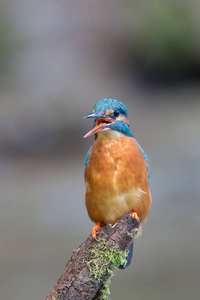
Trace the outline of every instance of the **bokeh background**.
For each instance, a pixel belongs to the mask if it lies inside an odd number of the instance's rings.
[[[106,0],[97,1],[67,0],[1,0],[0,7],[0,227],[0,298],[4,300],[45,299],[62,272],[74,248],[80,245],[91,231],[93,225],[89,219],[84,204],[84,161],[86,153],[93,142],[93,137],[84,140],[83,135],[91,128],[92,120],[84,120],[83,116],[91,112],[94,104],[104,98],[115,98],[122,101],[128,108],[131,130],[149,157],[151,170],[152,209],[142,235],[135,244],[133,265],[125,271],[118,271],[112,281],[111,290],[111,299],[182,299],[199,299],[200,293],[200,149],[200,1],[168,1],[150,0],[146,1]]]

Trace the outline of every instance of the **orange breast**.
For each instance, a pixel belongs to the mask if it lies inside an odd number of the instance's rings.
[[[142,223],[147,217],[149,213],[151,202],[151,197],[148,184],[147,164],[139,147],[133,138],[122,135],[118,138],[110,138],[102,136],[97,138],[89,154],[89,162],[86,167],[85,172],[85,182],[86,186],[85,197],[85,202],[88,213],[92,221],[107,224],[115,224],[123,214],[133,211],[136,211]]]

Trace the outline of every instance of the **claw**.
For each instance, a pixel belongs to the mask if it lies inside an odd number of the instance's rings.
[[[94,227],[93,225],[92,232],[92,238],[94,238],[98,243],[97,237],[96,239],[96,234],[99,227],[101,227],[101,223],[97,223]]]
[[[95,237],[92,238],[98,243],[100,241]]]
[[[138,214],[135,212],[131,212],[132,217],[136,219],[139,219]]]

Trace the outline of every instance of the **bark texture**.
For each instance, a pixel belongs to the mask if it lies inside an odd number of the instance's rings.
[[[125,262],[128,247],[139,229],[140,224],[139,219],[135,219],[129,214],[125,214],[113,228],[109,225],[99,228],[97,234],[98,242],[95,240],[90,235],[83,244],[74,250],[64,272],[47,297],[46,300],[56,300],[60,299],[64,300],[79,299],[86,300],[95,299],[107,299],[109,292],[109,287],[110,279],[116,269],[118,269],[119,265]]]

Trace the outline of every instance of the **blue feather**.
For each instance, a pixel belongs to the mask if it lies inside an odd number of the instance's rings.
[[[110,125],[109,128],[114,129],[112,130],[116,130],[126,135],[126,136],[133,137],[133,136],[127,124],[123,121],[116,121],[116,122]]]
[[[127,117],[127,109],[125,105],[119,101],[115,99],[103,99],[95,104],[94,107],[93,107],[96,112],[99,111],[106,113],[106,110],[109,109],[113,110],[114,111],[119,109],[121,113]]]
[[[86,167],[89,162],[89,156],[92,146],[91,146],[86,155],[85,162],[85,169]]]
[[[150,177],[149,164],[147,156],[143,149],[135,138],[134,139],[135,141],[138,145],[140,149],[143,154],[143,156],[146,162],[147,162],[147,167],[148,179],[148,183],[150,186]]]

